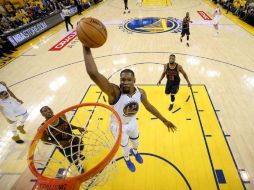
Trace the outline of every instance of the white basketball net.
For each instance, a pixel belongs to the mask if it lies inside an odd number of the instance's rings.
[[[65,179],[69,177],[80,175],[84,170],[86,172],[98,164],[110,151],[116,142],[116,138],[113,135],[110,129],[112,118],[116,120],[115,115],[110,111],[100,106],[87,106],[79,108],[78,110],[72,110],[64,114],[69,122],[65,122],[70,130],[62,128],[57,125],[56,126],[57,120],[47,127],[47,133],[49,137],[47,142],[40,139],[34,153],[34,164],[38,171],[42,172],[42,175],[51,178],[58,178]],[[112,178],[112,174],[116,172],[115,158],[102,170],[102,171],[92,178],[86,181],[81,184],[81,189],[88,189],[99,185],[103,185],[104,183]],[[84,131],[82,133],[74,127],[78,127]],[[59,136],[63,137],[69,141],[60,139]]]

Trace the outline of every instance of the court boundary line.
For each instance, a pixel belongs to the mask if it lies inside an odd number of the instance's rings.
[[[171,162],[165,158],[161,156],[155,154],[149,153],[141,152],[138,154],[149,156],[155,157],[160,159],[161,160],[162,160],[170,165],[181,175],[184,180],[186,184],[189,188],[191,190],[193,189],[191,187],[190,184],[185,176],[180,170],[181,169],[179,169]],[[122,156],[118,158],[117,157],[116,162],[123,159],[124,157]]]
[[[213,111],[215,114],[220,127],[222,133],[225,141],[227,145],[229,151],[232,159],[237,170],[237,172],[243,186],[244,190],[246,190],[246,188],[242,178],[239,171],[239,168],[232,152],[231,148],[227,139],[225,135],[224,131],[222,127],[222,125],[219,119],[217,112],[215,111],[215,107],[213,103],[207,88],[205,84],[204,85],[205,89],[208,96],[210,102],[213,108]]]
[[[171,52],[130,52],[128,53],[122,53],[112,54],[95,57],[94,58],[95,60],[98,59],[107,57],[123,55],[140,54],[166,54],[173,53],[177,55],[190,56],[203,59],[209,60],[227,65],[238,68],[239,69],[253,73],[254,73],[254,70],[251,70],[247,68],[240,66],[227,62],[211,58],[195,55],[187,54],[183,53]],[[81,60],[77,61],[53,68],[42,72],[27,78],[19,81],[13,84],[9,85],[9,87],[12,87],[17,85],[21,83],[36,77],[50,72],[55,70],[59,69],[75,64],[79,63],[84,62],[84,60]],[[122,67],[121,69],[132,66],[142,64],[160,64],[162,65],[166,63],[150,62],[142,62],[140,63],[136,63]]]
[[[208,157],[210,161],[211,166],[215,181],[216,187],[217,185],[217,190],[220,190],[220,185],[219,187],[218,181],[216,176],[214,167],[210,152],[210,151],[207,140],[205,136],[205,134],[201,118],[199,113],[197,104],[195,98],[192,88],[192,86],[190,89],[192,97],[195,107],[198,118],[200,125],[200,126],[204,140],[207,151]]]
[[[193,98],[193,103],[194,101],[195,108],[198,118],[203,136],[206,148],[208,155],[209,160],[212,168],[212,171],[214,175],[215,183],[217,187],[218,190],[220,190],[220,189],[215,172],[215,171],[210,153],[210,151],[205,135],[204,130],[200,116],[198,111],[196,101],[191,87],[191,94]],[[213,103],[208,92],[205,84],[196,84],[193,86],[198,86],[205,87],[207,93],[211,104],[212,104],[213,110],[215,113],[216,117],[221,129],[221,131],[223,135],[231,155],[231,157],[237,170],[238,175],[244,188],[244,190],[246,190],[246,188],[243,182],[239,172],[239,169],[235,160],[233,154],[226,138],[224,134],[225,134],[222,128],[220,121],[216,112],[215,111]],[[150,155],[161,159],[173,166],[184,179],[184,180],[187,184],[188,187],[192,190],[190,185],[188,181],[178,168],[176,167],[170,162],[164,158],[154,154],[148,153],[141,153],[139,154],[146,155]],[[85,93],[80,102],[81,103],[83,102],[85,98],[91,87],[95,87],[98,85],[94,84],[90,84],[87,89]],[[48,165],[49,161],[52,157],[56,150],[56,147],[52,152],[47,163],[43,169],[41,173],[42,175],[45,170],[47,165]],[[134,84],[137,86],[153,86],[151,87],[158,86],[155,84]],[[97,102],[99,101],[103,92],[100,89],[99,93],[100,93],[96,101]],[[70,121],[71,122],[75,115],[78,110],[77,108]],[[116,72],[115,72],[107,79],[111,80],[109,79],[118,72],[120,72],[118,71]],[[180,86],[189,86],[186,84],[180,84]],[[117,161],[123,158],[123,156],[121,157],[116,159],[116,161]],[[92,113],[91,116],[93,115]]]

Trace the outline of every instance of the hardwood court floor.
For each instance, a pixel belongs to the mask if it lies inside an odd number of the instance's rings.
[[[168,60],[168,56],[173,52],[176,56],[176,62],[182,65],[188,75],[191,82],[194,86],[205,85],[200,89],[204,95],[200,97],[199,93],[194,95],[198,106],[208,106],[201,109],[211,110],[199,113],[201,120],[209,117],[209,121],[205,122],[208,126],[206,135],[213,135],[203,138],[203,142],[213,147],[213,140],[219,134],[221,143],[216,143],[211,150],[226,150],[221,153],[228,153],[228,149],[224,148],[226,139],[237,164],[238,171],[242,174],[246,189],[254,189],[253,183],[254,175],[253,125],[254,101],[253,97],[254,91],[254,40],[252,35],[227,17],[221,16],[220,36],[216,36],[210,21],[204,21],[196,11],[203,11],[208,14],[213,12],[213,7],[200,0],[178,1],[172,1],[172,5],[168,7],[138,7],[135,0],[128,3],[131,13],[123,15],[123,2],[115,0],[107,0],[94,8],[83,13],[83,16],[92,16],[101,20],[107,25],[108,37],[106,44],[102,47],[92,51],[99,70],[114,83],[119,84],[119,69],[130,68],[135,71],[137,84],[154,86],[160,78],[163,66]],[[26,141],[24,145],[17,145],[11,141],[11,133],[3,116],[0,113],[0,146],[1,150],[0,169],[0,189],[8,190],[15,184],[16,189],[22,189],[22,185],[29,188],[31,176],[23,174],[26,169],[26,154],[29,144],[44,118],[40,116],[39,109],[44,105],[49,105],[56,112],[80,102],[88,88],[92,83],[85,71],[81,44],[75,39],[59,51],[48,51],[52,47],[69,34],[65,30],[64,25],[61,24],[35,40],[27,43],[25,49],[20,48],[22,55],[17,54],[17,58],[0,70],[0,80],[5,81],[10,88],[23,101],[30,115],[26,123],[27,134],[21,136]],[[168,30],[170,31],[150,34],[132,32],[126,28],[124,23],[136,18],[144,23],[148,17],[158,18],[156,25],[152,25],[155,31]],[[191,25],[190,47],[185,46],[186,38],[180,43],[179,25],[173,23],[182,18],[188,10],[193,21]],[[190,129],[185,129],[181,124],[186,125],[187,120],[183,121],[179,114],[179,118],[173,118],[179,126],[179,131],[174,134],[164,134],[170,137],[169,146],[175,147],[174,154],[186,154],[183,150],[172,145],[183,139],[188,140],[189,136],[185,138],[177,138]],[[140,125],[143,140],[140,147],[140,152],[165,156],[154,149],[149,151],[145,141],[150,137],[144,126]],[[184,174],[191,177],[195,184],[205,184],[197,175],[202,173],[202,169],[190,172],[188,166],[184,165]],[[213,175],[216,169],[226,170],[212,157],[214,168],[208,171]],[[165,21],[159,21],[169,17],[173,18],[164,29],[160,25]],[[214,175],[212,185],[217,189],[226,189],[225,185],[219,184],[217,188]],[[225,172],[227,182],[233,181],[237,184],[239,179],[233,177],[228,178]],[[154,144],[158,146],[161,142],[157,136],[153,135]],[[158,99],[168,98],[161,90],[158,94]],[[152,164],[154,159],[148,156],[144,156],[145,161]],[[184,103],[186,99],[178,95],[177,103]],[[206,99],[208,93],[212,102],[202,105],[203,101],[210,102]],[[212,117],[217,124],[214,128],[210,126]],[[75,24],[82,16],[75,16],[72,20]],[[164,107],[157,105],[166,115],[166,101]],[[173,159],[185,163],[185,158]],[[195,147],[184,145],[184,149],[202,147]],[[219,121],[225,137],[218,126]],[[187,84],[182,76],[182,85]],[[198,187],[193,185],[193,189],[201,189]],[[151,131],[154,127],[146,127]],[[151,97],[152,102],[157,100]],[[167,116],[174,115],[169,112]],[[203,159],[207,159],[207,153]],[[213,109],[210,107],[213,102]],[[209,116],[204,115],[209,112]],[[216,109],[217,119],[215,114]]]

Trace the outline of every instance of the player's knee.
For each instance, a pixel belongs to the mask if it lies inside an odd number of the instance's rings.
[[[16,121],[18,120],[14,121],[8,120],[10,121],[9,125],[12,129],[12,127],[16,128],[18,122]]]
[[[129,156],[130,147],[128,143],[127,144],[123,145],[125,146],[121,145],[122,147],[122,151],[124,156]]]
[[[126,143],[121,142],[121,144],[122,148],[127,147],[129,145],[127,141]]]
[[[17,118],[15,117],[7,117],[6,119],[9,124],[13,124],[17,122]]]
[[[189,40],[189,35],[187,35],[187,40]]]
[[[170,94],[170,89],[166,88],[165,90],[165,94],[168,95]]]
[[[130,136],[130,139],[133,145],[133,147],[137,149],[139,145],[139,136],[135,138],[131,138]]]
[[[28,118],[29,115],[26,111],[26,113],[22,115],[22,119],[25,120]]]

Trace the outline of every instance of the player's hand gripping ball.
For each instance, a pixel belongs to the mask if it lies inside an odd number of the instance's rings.
[[[107,38],[107,32],[106,28],[102,22],[97,19],[90,17],[86,18],[83,18],[78,22],[77,27],[77,34],[78,38],[82,43],[85,47],[93,48],[97,48],[101,46],[106,42]]]

